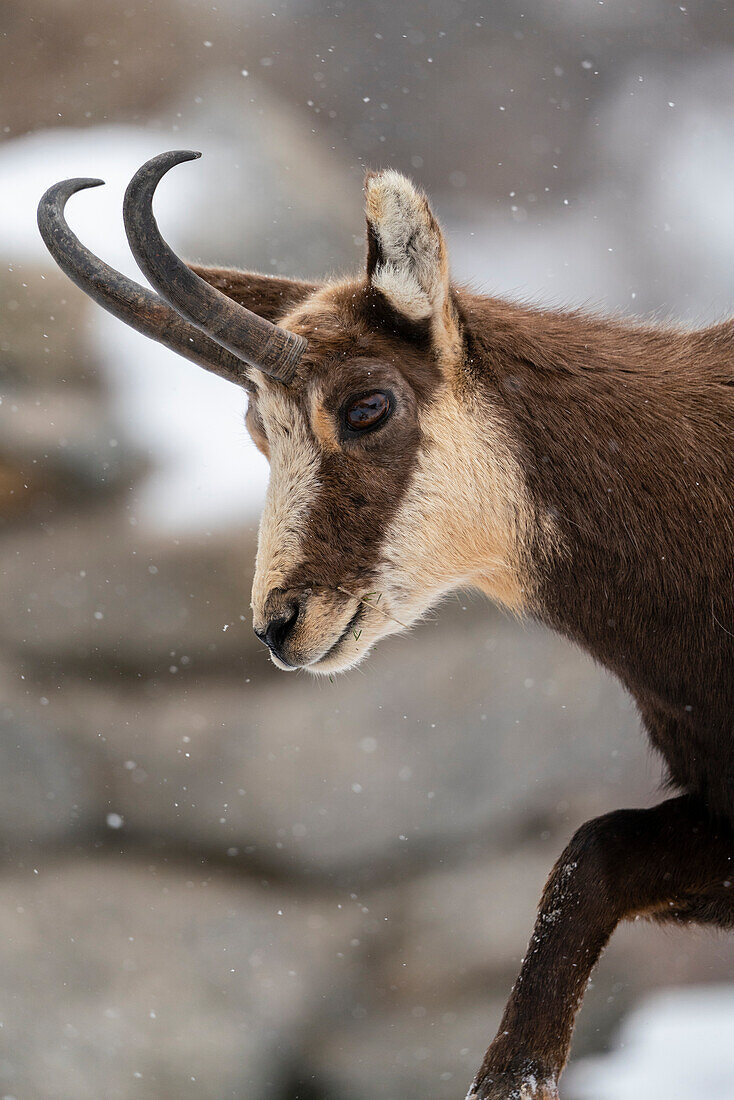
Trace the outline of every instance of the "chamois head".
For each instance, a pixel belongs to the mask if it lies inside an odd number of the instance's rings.
[[[252,601],[255,633],[268,645],[277,667],[325,673],[346,669],[361,659],[378,639],[412,623],[448,591],[460,585],[477,585],[512,607],[521,606],[525,584],[519,562],[522,483],[498,414],[478,390],[466,348],[458,296],[451,288],[445,240],[425,198],[405,177],[389,169],[366,179],[367,263],[361,277],[318,285],[184,265],[162,239],[150,209],[154,188],[167,169],[195,154],[173,153],[154,158],[135,175],[126,194],[125,220],[132,251],[160,298],[118,275],[82,247],[63,220],[63,203],[74,191],[99,181],[66,181],[47,192],[39,209],[39,224],[52,253],[75,281],[121,318],[197,362],[246,386],[250,396],[246,424],[257,446],[270,459],[271,475],[260,531]]]

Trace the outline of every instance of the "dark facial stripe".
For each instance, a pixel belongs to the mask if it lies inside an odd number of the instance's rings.
[[[360,362],[375,361],[375,372],[389,368],[402,382],[403,415],[396,414],[384,428],[370,434],[369,444],[354,443],[332,452],[322,452],[319,476],[320,488],[306,522],[301,542],[302,556],[288,579],[289,588],[317,584],[333,587],[341,585],[361,590],[375,576],[385,535],[405,495],[421,444],[419,412],[432,400],[441,378],[425,333],[397,333],[394,313],[383,309],[384,298],[367,287],[344,296],[352,315]],[[339,407],[355,386],[356,370],[344,354],[337,363],[327,347],[316,349],[314,375],[330,398],[331,407]]]

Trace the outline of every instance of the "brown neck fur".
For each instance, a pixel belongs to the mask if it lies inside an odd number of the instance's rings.
[[[577,315],[541,311],[460,292],[457,296],[467,335],[468,364],[487,400],[500,405],[517,448],[537,515],[551,514],[560,533],[562,549],[549,557],[539,544],[530,550],[540,579],[538,617],[576,641],[619,676],[632,693],[677,785],[705,796],[713,811],[731,817],[734,791],[734,573],[734,324],[693,333],[639,327]]]

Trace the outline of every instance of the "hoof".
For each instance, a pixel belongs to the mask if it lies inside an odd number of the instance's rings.
[[[537,1080],[531,1073],[522,1079],[501,1074],[495,1076],[487,1075],[483,1080],[475,1082],[467,1095],[466,1100],[560,1100],[556,1081],[552,1079]]]

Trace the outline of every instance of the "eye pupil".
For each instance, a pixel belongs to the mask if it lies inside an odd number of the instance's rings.
[[[385,393],[376,392],[361,397],[350,404],[346,411],[345,418],[350,429],[357,431],[364,430],[376,426],[388,413],[390,406],[389,399]]]

